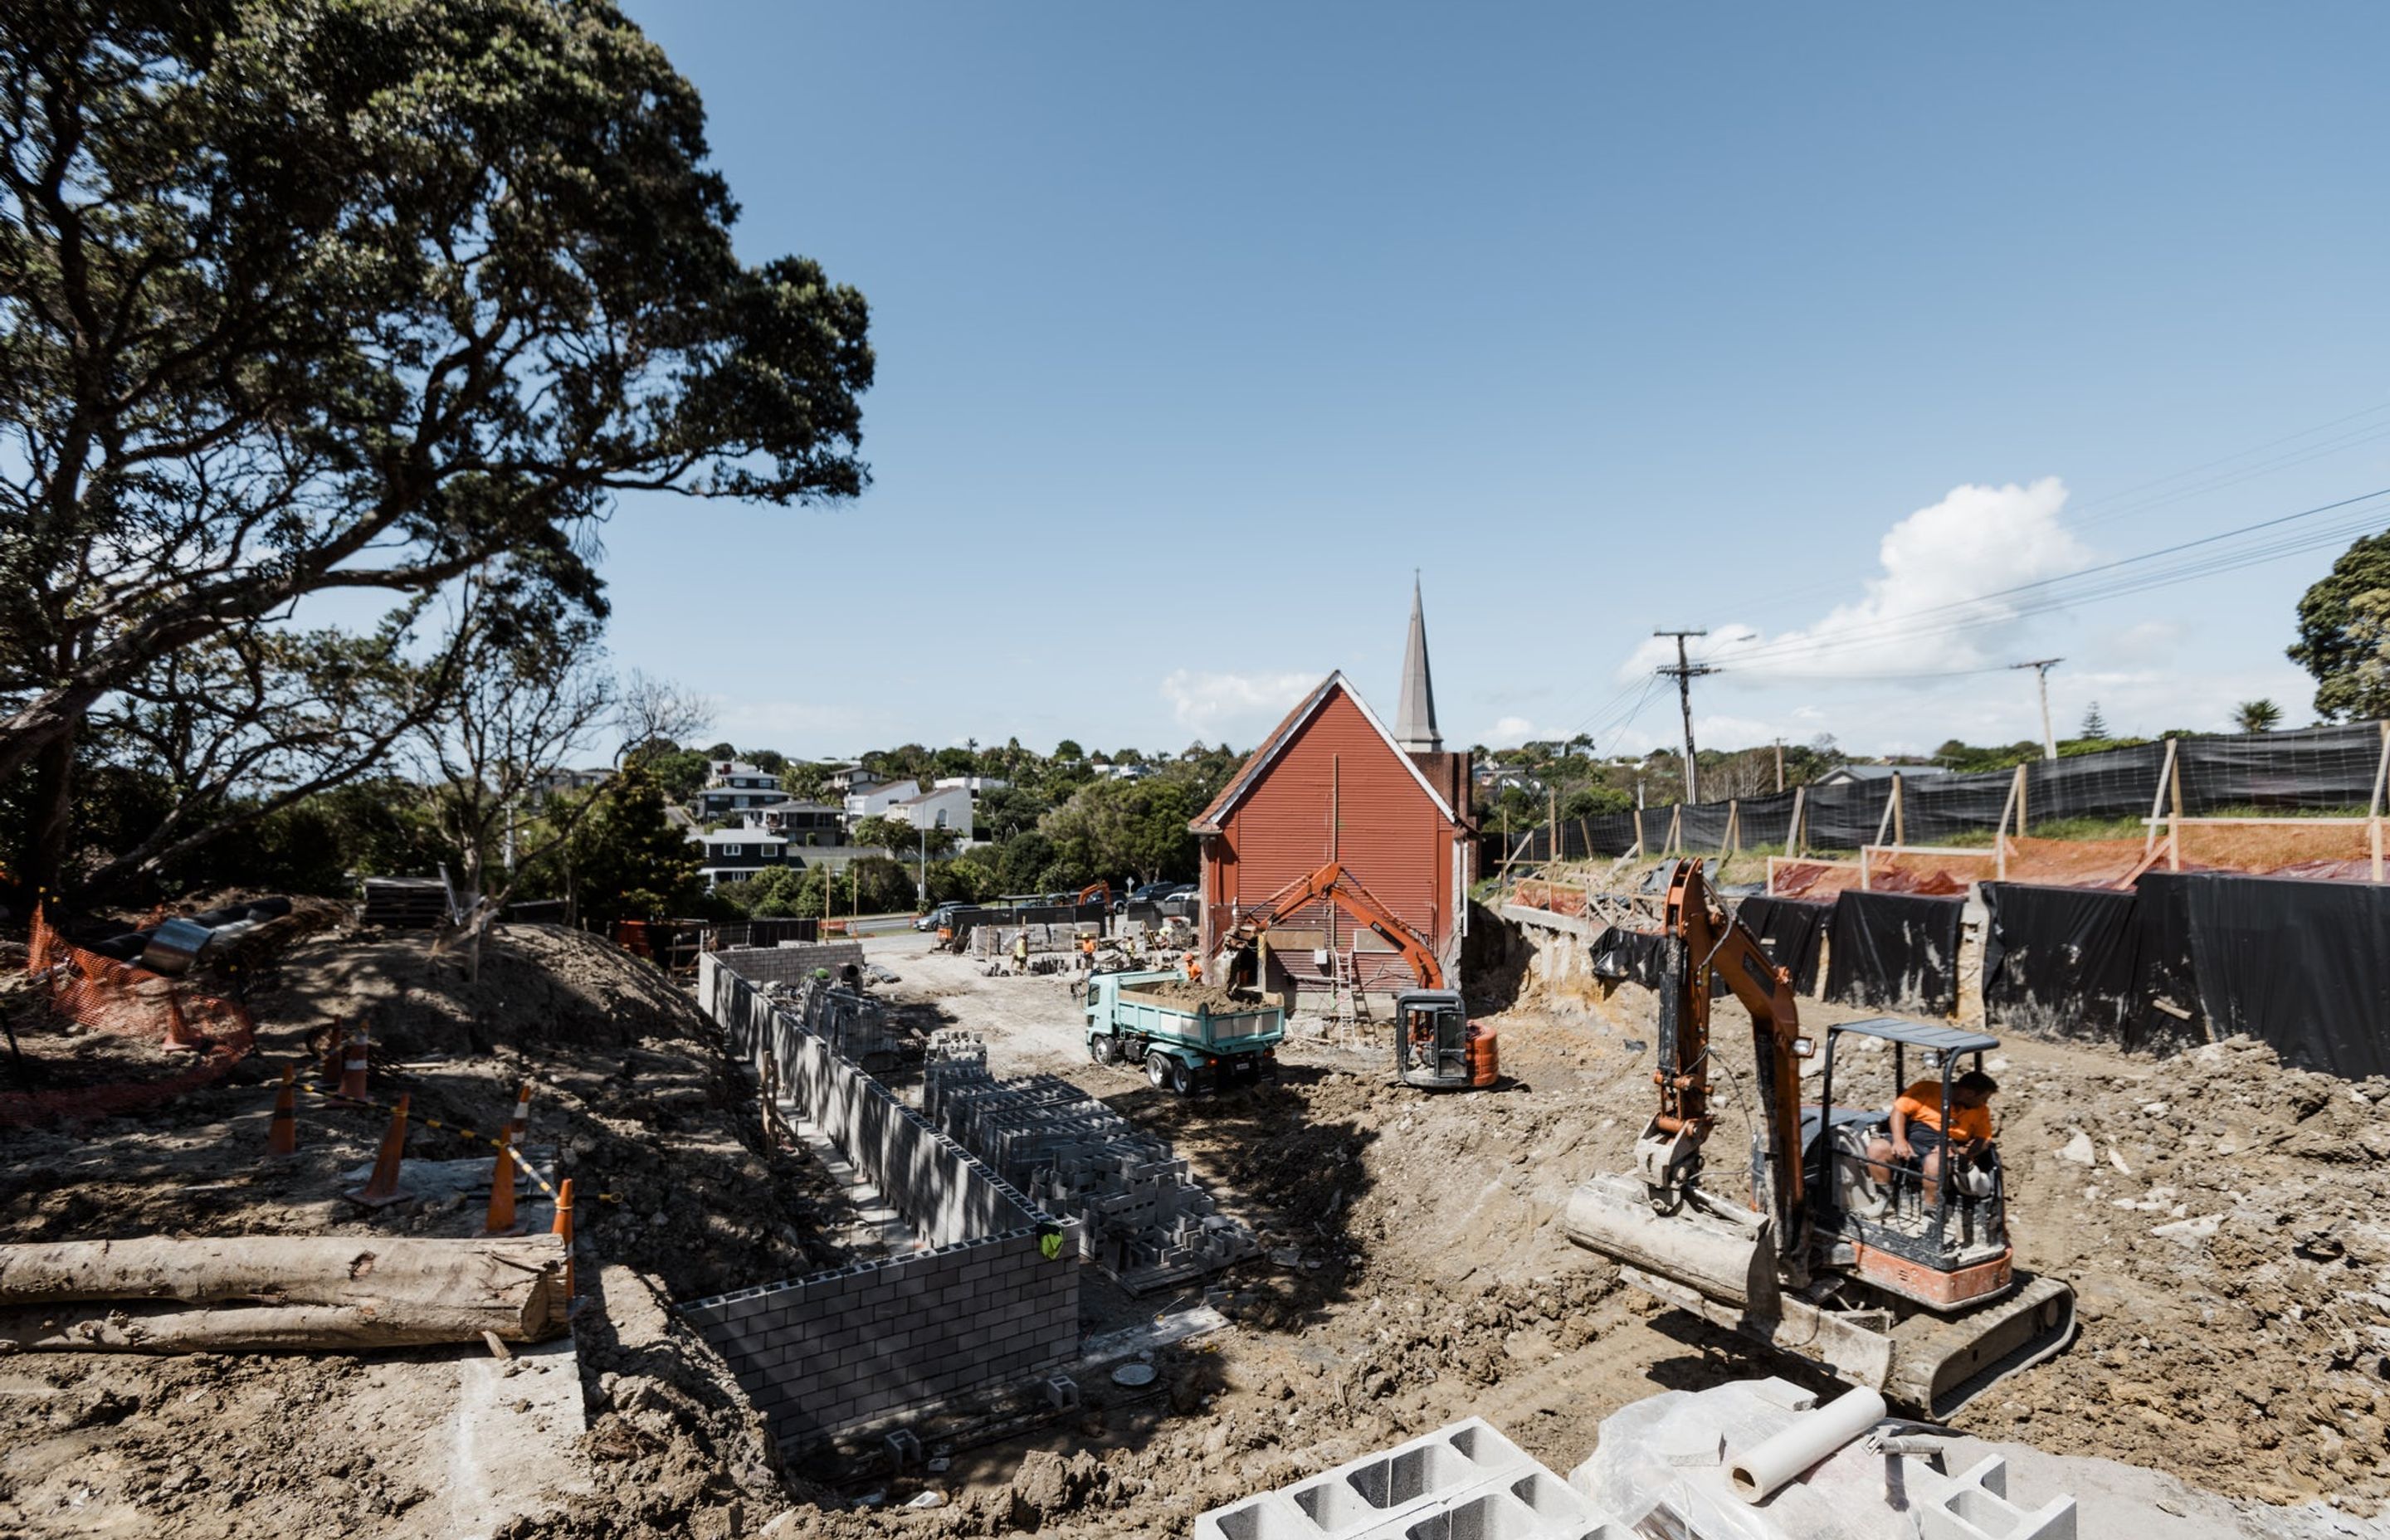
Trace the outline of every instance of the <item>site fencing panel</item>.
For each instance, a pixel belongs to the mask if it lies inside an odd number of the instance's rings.
[[[1929,845],[1967,834],[1992,834],[2008,815],[2011,833],[2066,819],[2148,817],[2155,809],[2197,817],[2236,808],[2280,814],[2328,811],[2363,812],[2372,806],[2385,751],[2384,724],[2368,722],[2264,734],[2196,736],[2174,739],[2170,785],[2165,740],[2025,764],[2022,815],[2011,805],[2017,780],[2014,769],[1970,775],[1903,775],[1897,820],[1886,820],[1895,789],[1891,777],[1801,788],[1798,831],[1793,828],[1795,791],[1696,804],[1669,804],[1549,825],[1491,842],[1489,854],[1514,865],[1617,857],[1638,846],[1648,855],[1783,848],[1790,840],[1805,850],[1853,850],[1878,841]]]

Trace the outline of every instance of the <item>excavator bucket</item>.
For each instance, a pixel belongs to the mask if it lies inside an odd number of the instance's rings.
[[[1780,1290],[1770,1222],[1696,1195],[1674,1213],[1654,1210],[1642,1180],[1608,1174],[1580,1185],[1563,1214],[1562,1228],[1572,1241],[1620,1264],[1624,1280],[1653,1296],[1779,1351],[1821,1361],[1846,1381],[1874,1389],[1934,1419],[1946,1417],[1999,1380],[2063,1350],[2075,1332],[2073,1291],[2061,1281],[2018,1273],[2016,1289],[1989,1302],[1945,1316],[1919,1309],[1903,1316],[1892,1309],[1828,1308]]]
[[[1696,1207],[1698,1197],[1673,1213],[1655,1211],[1643,1181],[1625,1174],[1594,1177],[1577,1187],[1562,1216],[1563,1232],[1575,1243],[1633,1270],[1667,1278],[1733,1312],[1772,1312],[1777,1295],[1775,1251],[1767,1222],[1756,1213],[1742,1215],[1718,1206]]]

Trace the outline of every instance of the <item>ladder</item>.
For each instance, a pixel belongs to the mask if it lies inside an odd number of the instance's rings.
[[[1358,982],[1357,959],[1351,949],[1329,950],[1330,994],[1327,1028],[1330,1040],[1342,1046],[1365,1046],[1368,1017],[1367,1002]]]

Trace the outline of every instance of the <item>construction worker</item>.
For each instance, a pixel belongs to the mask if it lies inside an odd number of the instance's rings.
[[[1927,1207],[1939,1204],[1939,1178],[1947,1161],[1958,1173],[1961,1190],[1989,1192],[1989,1174],[1997,1169],[1997,1154],[1993,1144],[1994,1125],[1987,1100],[1999,1087],[1990,1076],[1979,1071],[1964,1073],[1950,1084],[1949,1128],[1942,1127],[1942,1085],[1934,1079],[1921,1079],[1905,1089],[1891,1106],[1889,1136],[1872,1138],[1868,1149],[1870,1176],[1882,1183],[1889,1175],[1886,1163],[1895,1160],[1921,1173]]]
[[[1030,947],[1026,928],[1024,927],[1017,933],[1012,948],[1013,966],[1017,973],[1026,974]]]
[[[1202,971],[1201,960],[1196,953],[1190,950],[1184,955],[1184,968],[1187,979],[1191,982],[1201,982]]]

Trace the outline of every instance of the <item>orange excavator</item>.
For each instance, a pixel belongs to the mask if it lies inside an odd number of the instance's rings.
[[[1109,910],[1111,903],[1111,890],[1107,879],[1099,879],[1083,888],[1076,896],[1074,903],[1081,906],[1093,903],[1101,905]]]
[[[1475,1089],[1494,1085],[1499,1074],[1496,1033],[1469,1020],[1461,994],[1447,987],[1443,969],[1431,946],[1338,862],[1330,862],[1279,891],[1257,909],[1240,915],[1222,937],[1217,960],[1223,982],[1230,982],[1269,928],[1319,903],[1327,901],[1393,945],[1411,968],[1419,987],[1396,995],[1395,1072],[1405,1084],[1423,1089]]]
[[[1946,1124],[1961,1063],[1999,1046],[1997,1038],[1950,1026],[1885,1018],[1829,1026],[1816,1106],[1802,1105],[1802,1067],[1818,1046],[1802,1032],[1788,970],[1775,965],[1748,927],[1713,906],[1699,860],[1677,864],[1665,899],[1654,1114],[1635,1148],[1636,1172],[1590,1179],[1573,1196],[1561,1226],[1574,1242],[1619,1263],[1625,1281],[1664,1301],[1780,1350],[1823,1360],[1840,1376],[1939,1419],[2000,1379],[2061,1352],[2075,1333],[2074,1293],[2064,1282],[2017,1268],[2006,1228],[2006,1193],[1998,1163],[1937,1179],[1916,1164],[1877,1158],[1870,1145],[1886,1131],[1883,1110],[1833,1105],[1837,1043],[1852,1034],[1867,1038],[1895,1088],[1908,1084],[1908,1054],[1938,1070]],[[1714,1194],[1702,1185],[1704,1147],[1716,1123],[1710,1099],[1717,1074],[1745,1092],[1753,1120],[1748,1202]],[[1719,980],[1750,1013],[1754,1072],[1745,1079],[1714,1051],[1709,1007]]]

